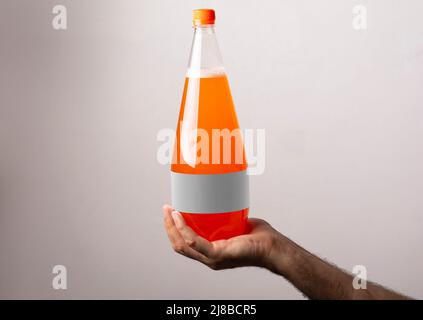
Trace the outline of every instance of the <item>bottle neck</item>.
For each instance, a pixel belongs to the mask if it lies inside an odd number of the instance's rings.
[[[224,74],[224,70],[222,58],[219,49],[215,32],[214,25],[203,25],[194,27],[194,34],[188,67],[187,76],[190,77],[207,77]]]

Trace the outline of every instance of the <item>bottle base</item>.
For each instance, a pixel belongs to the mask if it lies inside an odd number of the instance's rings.
[[[187,213],[181,212],[182,215],[186,222],[197,234],[210,241],[214,241],[223,239],[227,239],[247,233],[247,222],[249,209],[247,208],[242,210],[225,213]]]

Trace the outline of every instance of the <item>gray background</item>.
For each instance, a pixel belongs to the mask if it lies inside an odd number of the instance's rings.
[[[242,128],[266,128],[266,172],[251,179],[251,215],[266,219],[282,232],[310,250],[348,270],[357,264],[366,265],[370,279],[416,297],[423,298],[423,217],[422,125],[423,79],[423,2],[419,0],[309,1],[110,1],[90,0],[32,1],[0,0],[0,298],[302,298],[301,294],[283,279],[264,270],[249,268],[216,272],[173,253],[162,228],[161,205],[170,199],[169,168],[158,163],[156,134],[160,128],[175,128],[192,35],[191,8],[214,7],[217,13],[217,32]],[[362,2],[368,9],[368,31],[355,31],[352,27],[352,7]],[[68,269],[68,291],[52,290],[52,266],[63,263]],[[51,26],[54,4],[65,4],[68,10],[68,31],[55,31]]]

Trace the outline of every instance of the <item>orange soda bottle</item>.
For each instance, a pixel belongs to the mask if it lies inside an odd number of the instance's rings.
[[[225,239],[245,233],[249,208],[249,188],[244,147],[230,90],[218,46],[214,28],[215,12],[210,9],[193,10],[194,37],[184,87],[171,168],[172,206],[180,212],[189,226],[201,236],[211,241]]]

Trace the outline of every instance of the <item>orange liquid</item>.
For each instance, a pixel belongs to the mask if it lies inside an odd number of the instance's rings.
[[[241,137],[236,136],[231,138],[230,149],[231,156],[229,161],[224,162],[224,153],[228,151],[224,149],[223,137],[220,141],[219,163],[213,160],[213,145],[212,141],[213,129],[226,129],[232,131],[239,128],[238,122],[229,86],[226,75],[205,78],[186,78],[179,117],[176,140],[171,168],[172,172],[191,174],[219,174],[247,170],[247,164]],[[248,208],[234,212],[220,213],[187,213],[181,212],[187,223],[193,230],[203,237],[211,241],[225,239],[245,233],[247,224]],[[192,129],[199,128],[208,134],[209,140],[208,147],[202,150],[194,149],[189,152],[184,149],[184,143],[181,139],[184,126]],[[239,137],[242,143],[235,143]],[[235,154],[241,154],[241,161]],[[201,137],[196,142],[201,143]]]

